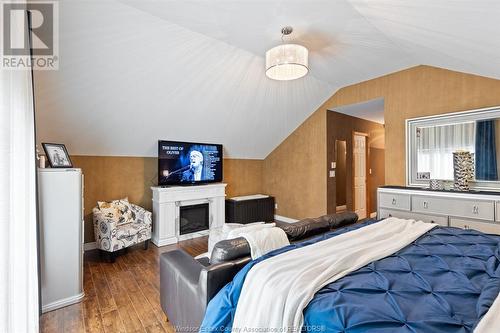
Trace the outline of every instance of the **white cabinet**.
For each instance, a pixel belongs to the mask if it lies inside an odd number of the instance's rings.
[[[438,224],[444,226],[460,227],[466,229],[475,229],[487,233],[500,234],[500,224],[499,220],[500,204],[500,192],[498,195],[490,193],[486,194],[479,192],[457,192],[435,191],[406,187],[395,187],[387,186],[378,189],[378,218],[385,218],[391,216],[402,218],[410,218]]]
[[[38,169],[38,186],[40,242],[41,289],[42,311],[46,312],[78,302],[84,297],[83,287],[83,214],[82,209],[83,195],[82,174],[80,169]]]

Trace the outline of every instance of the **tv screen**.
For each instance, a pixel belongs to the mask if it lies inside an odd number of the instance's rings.
[[[158,148],[158,183],[160,186],[167,185],[186,185],[199,183],[222,182],[223,153],[222,145],[218,144],[192,143],[187,142],[165,141],[160,140]]]

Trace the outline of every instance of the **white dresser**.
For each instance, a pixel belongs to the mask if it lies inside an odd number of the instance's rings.
[[[81,301],[84,296],[83,285],[83,176],[80,169],[48,169],[38,169],[38,183],[39,205],[41,288],[42,312],[46,312]]]
[[[485,233],[496,234],[500,234],[500,193],[497,194],[489,192],[463,192],[435,191],[409,187],[387,186],[378,189],[377,196],[378,201],[377,215],[380,220],[391,216],[402,218],[410,218],[439,224],[445,226],[457,227],[467,229],[475,229]]]

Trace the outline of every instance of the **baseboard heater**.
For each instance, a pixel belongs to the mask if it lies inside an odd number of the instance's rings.
[[[225,206],[225,217],[226,223],[239,223],[243,224],[262,221],[269,222],[274,221],[275,201],[275,197],[258,194],[256,195],[243,196],[226,199]]]

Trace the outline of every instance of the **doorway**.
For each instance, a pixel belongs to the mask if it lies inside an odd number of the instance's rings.
[[[385,132],[383,121],[384,99],[374,99],[366,102],[341,106],[327,112],[327,168],[326,172],[327,182],[327,214],[345,211],[358,211],[361,218],[376,216],[377,202],[377,188],[385,184]],[[355,186],[354,133],[363,136],[359,140],[360,149],[366,153],[357,156],[356,160],[359,169],[358,174],[362,178],[356,177],[356,195]],[[360,207],[355,207],[355,203]]]
[[[353,135],[353,204],[354,210],[358,215],[360,220],[361,219],[367,218],[368,201],[367,190],[367,142],[368,134],[359,132],[354,132]]]

